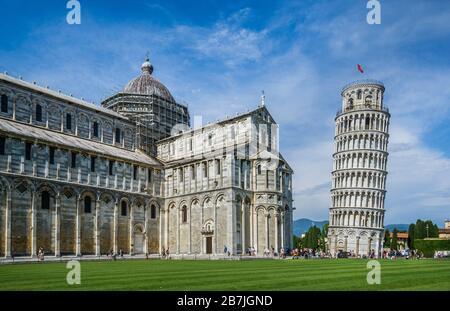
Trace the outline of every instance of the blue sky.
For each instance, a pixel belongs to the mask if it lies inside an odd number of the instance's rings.
[[[139,74],[139,67],[148,50],[155,69],[153,75],[166,85],[178,101],[189,104],[191,115],[202,115],[205,121],[211,121],[256,107],[261,91],[265,90],[268,108],[280,126],[281,150],[295,171],[294,182],[295,218],[328,219],[335,113],[340,107],[340,88],[355,79],[372,78],[383,81],[386,86],[385,102],[392,114],[385,223],[408,223],[420,218],[432,219],[440,224],[450,215],[450,2],[441,0],[381,1],[381,25],[366,24],[366,1],[198,1],[103,1],[81,0],[81,25],[67,25],[66,20],[66,1],[2,1],[0,25],[0,70],[97,103],[122,88],[130,79]],[[362,64],[365,70],[363,76],[356,71],[356,63]]]

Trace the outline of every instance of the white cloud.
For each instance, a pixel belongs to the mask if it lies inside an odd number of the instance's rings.
[[[328,2],[314,8],[302,18],[300,13],[292,8],[276,12],[274,19],[258,30],[245,26],[252,22],[252,10],[244,9],[207,27],[194,26],[174,23],[164,29],[141,25],[119,25],[106,28],[93,24],[90,31],[77,33],[54,27],[39,30],[30,37],[36,40],[23,43],[24,58],[18,59],[17,52],[0,51],[0,57],[7,63],[15,64],[29,80],[36,80],[78,95],[99,100],[101,95],[109,95],[138,73],[140,63],[148,49],[155,67],[154,75],[172,91],[176,97],[188,101],[192,115],[199,114],[210,121],[255,107],[258,103],[261,89],[266,91],[268,108],[280,125],[282,153],[294,169],[294,194],[297,217],[327,219],[329,209],[335,111],[340,107],[340,88],[356,76],[354,64],[364,61],[370,77],[380,78],[386,85],[385,102],[392,112],[386,220],[388,223],[412,221],[419,217],[432,217],[436,222],[449,214],[450,180],[449,155],[429,146],[426,141],[433,133],[435,125],[450,116],[450,71],[448,63],[436,65],[423,61],[414,54],[401,50],[405,44],[444,37],[449,31],[445,24],[448,11],[443,10],[433,18],[428,15],[420,16],[420,10],[425,11],[422,3],[412,14],[399,15],[390,23],[389,19],[396,14],[389,4],[382,8],[387,15],[381,28],[369,28],[365,22],[366,6],[349,8]],[[279,40],[280,34],[296,23],[298,33],[288,32],[289,42]],[[334,9],[344,7],[337,18]],[[151,7],[160,11],[165,8]]]

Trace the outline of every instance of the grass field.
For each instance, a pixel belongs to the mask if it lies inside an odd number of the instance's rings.
[[[189,290],[353,290],[450,290],[450,260],[417,260],[413,261],[401,260],[395,261],[381,260],[381,285],[367,285],[366,277],[369,271],[366,267],[367,260],[263,260],[241,261],[182,261],[174,260],[168,261],[152,260],[102,261],[81,261],[81,285],[68,286],[66,282],[67,269],[65,263],[36,263],[5,265],[0,265],[0,290]]]

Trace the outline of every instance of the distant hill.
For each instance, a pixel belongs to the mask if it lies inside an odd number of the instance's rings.
[[[304,218],[299,219],[294,221],[294,225],[293,232],[294,230],[294,235],[299,236],[302,234],[307,232],[309,228],[313,226],[314,225],[320,228],[321,230],[323,226],[329,222],[327,221],[316,221]]]
[[[385,229],[390,229],[388,230],[392,232],[395,229],[393,228],[397,228],[398,231],[408,231],[409,224],[389,224],[391,225],[387,225],[386,224]]]
[[[301,218],[294,221],[294,226],[293,231],[295,236],[300,236],[308,231],[310,227],[314,225],[319,228],[322,229],[324,225],[328,223],[328,221],[316,221],[305,218]],[[391,224],[385,226],[385,229],[390,229],[388,230],[392,232],[396,227],[399,231],[407,231],[409,226],[409,224]]]

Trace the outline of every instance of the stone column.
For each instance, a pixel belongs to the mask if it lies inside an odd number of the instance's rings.
[[[75,136],[78,136],[78,116],[77,111],[75,111],[74,116],[74,118],[73,118],[75,122]]]
[[[348,236],[345,236],[344,239],[344,251],[347,252],[348,246]]]
[[[11,255],[11,248],[12,244],[11,233],[12,235],[11,226],[11,217],[12,209],[11,211],[12,201],[12,192],[10,188],[8,188],[6,194],[6,199],[5,220],[5,257],[10,259]]]
[[[267,212],[264,213],[265,219],[265,245],[268,250],[270,246],[269,243],[269,215],[271,215]]]
[[[134,213],[134,206],[133,204],[129,204],[130,209],[129,218],[129,254],[132,255],[134,254],[134,246],[133,231]]]
[[[337,251],[338,235],[337,236],[337,233],[334,237],[334,254],[336,257]]]
[[[119,203],[118,199],[115,203],[114,211],[113,226],[113,253],[116,254],[118,253],[118,213],[119,207]]]
[[[377,236],[376,241],[376,245],[375,254],[376,258],[379,258],[380,256],[380,238],[381,237]]]
[[[369,237],[368,240],[368,245],[367,254],[369,257],[371,250],[372,238]]]
[[[241,254],[245,254],[245,249],[246,245],[245,241],[246,237],[245,230],[246,230],[245,223],[246,220],[245,215],[246,210],[245,205],[245,200],[242,200],[241,207]]]
[[[49,126],[49,114],[48,107],[46,107],[46,128],[50,127]]]
[[[100,256],[101,255],[100,248],[100,199],[98,199],[96,200],[95,211],[94,228],[95,242],[95,254],[96,256]]]
[[[285,219],[284,216],[284,212],[281,212],[280,215],[281,234],[281,246],[286,252],[285,243],[285,234],[284,223]]]
[[[293,232],[292,228],[293,226],[293,212],[292,207],[290,207],[288,213],[288,221],[289,221],[287,225],[287,231],[289,232]],[[290,233],[287,237],[288,243],[290,249],[293,249],[293,238],[291,234]]]
[[[77,203],[76,214],[76,256],[81,256],[81,210],[82,200],[83,199],[79,198]]]
[[[56,193],[55,208],[55,244],[54,246],[55,250],[55,254],[56,258],[61,256],[60,251],[60,208],[61,202],[60,193]]]
[[[276,211],[274,216],[275,226],[275,245],[274,249],[276,253],[279,253],[279,228],[278,224],[279,218],[279,213],[277,212]]]
[[[159,254],[162,254],[163,248],[163,219],[162,214],[165,214],[165,210],[161,209],[158,211],[159,223]]]
[[[250,237],[249,241],[250,245],[248,246],[253,247],[254,245],[254,240],[253,223],[253,206],[251,203],[249,206],[249,227],[250,225],[249,231]]]
[[[37,240],[36,231],[37,227],[36,210],[36,194],[34,190],[32,190],[31,193],[31,256],[32,258],[36,257],[37,253]]]
[[[191,254],[192,250],[192,224],[191,226],[192,221],[192,217],[191,212],[192,214],[192,208],[189,208],[189,229],[188,244],[189,242],[188,254]],[[215,209],[214,217],[214,221],[216,221],[216,211]]]
[[[169,247],[169,206],[165,211],[165,248],[168,249]]]
[[[180,215],[181,211],[179,207],[176,208],[177,216],[177,223],[176,240],[176,254],[178,255],[180,252]]]
[[[143,250],[145,254],[148,254],[148,236],[149,236],[148,232],[149,224],[148,226],[148,221],[149,217],[148,216],[149,210],[146,206],[144,209],[144,241],[145,241]]]
[[[214,213],[214,227],[213,225],[214,230],[213,235],[213,253],[215,256],[218,252],[217,251],[217,237],[218,233],[217,231],[218,227],[217,222],[217,204],[215,203],[213,203]],[[191,244],[191,239],[189,239],[189,243]],[[191,247],[190,245],[189,247]]]
[[[355,254],[358,258],[359,254],[359,248],[360,240],[360,236],[357,236],[356,239],[356,245]]]
[[[255,210],[253,215],[254,223],[253,229],[254,235],[253,241],[254,245],[253,246],[255,249],[255,253],[258,253],[258,242],[259,238],[258,233],[258,215],[257,210]]]

